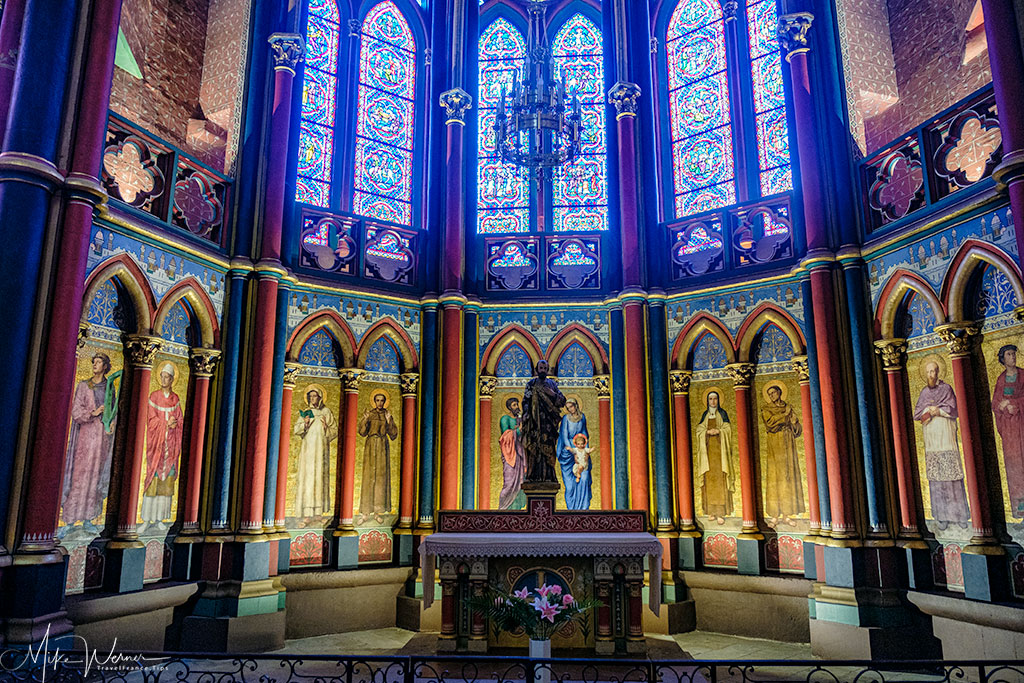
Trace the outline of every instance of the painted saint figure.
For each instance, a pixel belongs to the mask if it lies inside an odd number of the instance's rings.
[[[302,438],[298,458],[298,472],[294,510],[296,517],[316,517],[329,512],[329,480],[324,474],[328,467],[330,459],[330,442],[337,438],[337,422],[331,410],[323,404],[324,391],[319,385],[311,384],[305,389],[306,409],[300,411],[300,419],[292,432]]]
[[[709,391],[706,397],[706,407],[696,427],[696,471],[700,484],[702,498],[705,514],[721,525],[733,510],[733,495],[735,474],[732,465],[732,429],[726,411],[720,407],[720,397],[718,391]]]
[[[108,354],[96,352],[91,359],[92,376],[77,382],[71,409],[72,422],[61,495],[62,509],[61,516],[65,524],[58,532],[58,538],[66,535],[73,525],[81,523],[85,531],[96,534],[100,531],[92,522],[102,513],[102,503],[108,492],[113,443],[116,429],[118,400],[115,380],[121,376],[120,371],[110,376],[111,362]]]
[[[398,436],[398,428],[393,416],[386,408],[387,396],[383,393],[375,393],[373,397],[374,408],[367,410],[358,423],[358,435],[366,437],[363,454],[362,480],[360,499],[360,512],[365,515],[373,515],[376,522],[383,523],[383,516],[391,511],[390,442]]]
[[[1002,346],[998,352],[998,360],[1005,368],[996,381],[992,403],[995,423],[1002,442],[1004,462],[1012,515],[1017,518],[1024,518],[1024,379],[1017,364],[1017,346],[1011,344]]]
[[[927,384],[922,390],[915,405],[913,419],[921,422],[924,439],[925,468],[929,486],[932,514],[940,530],[945,530],[952,521],[967,529],[970,516],[964,484],[964,474],[957,436],[957,426],[958,412],[953,388],[939,378],[939,363],[929,359],[924,366]]]
[[[167,523],[171,521],[171,507],[177,481],[181,452],[183,429],[183,414],[180,397],[173,389],[176,372],[174,364],[166,363],[159,369],[159,388],[150,394],[148,404],[146,442],[146,470],[141,503],[141,517],[143,521],[137,533],[143,533],[152,528],[162,531],[167,529]]]
[[[503,484],[499,496],[499,509],[522,509],[525,505],[525,496],[521,488],[525,476],[526,462],[522,444],[520,403],[518,398],[510,397],[505,403],[508,413],[500,418],[499,425],[500,430],[499,445],[502,456],[503,476]]]
[[[522,431],[523,445],[526,456],[526,482],[557,482],[556,472],[557,458],[556,446],[560,417],[560,408],[566,405],[566,399],[553,380],[548,379],[549,363],[542,359],[536,363],[535,375],[527,384],[522,402],[524,417]]]
[[[557,455],[561,471],[567,509],[582,510],[589,509],[591,498],[591,470],[592,464],[588,461],[579,478],[575,477],[574,468],[576,461],[573,439],[580,434],[589,440],[589,435],[586,418],[575,398],[570,398],[565,401],[566,415],[562,416],[558,433]]]
[[[767,432],[767,456],[765,460],[765,492],[764,509],[769,525],[786,523],[790,526],[796,526],[793,516],[805,512],[796,440],[802,433],[801,423],[792,407],[783,400],[783,387],[779,384],[769,384],[764,391],[768,401],[761,409],[761,417]]]

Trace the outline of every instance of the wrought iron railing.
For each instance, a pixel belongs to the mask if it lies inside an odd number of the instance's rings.
[[[947,110],[918,126],[865,158],[860,164],[861,193],[866,226],[872,232],[901,220],[989,177],[1000,161],[1002,153],[1001,138],[993,91],[991,85],[966,98]]]
[[[440,683],[444,681],[502,683],[540,683],[546,681],[592,683],[607,682],[664,683],[1024,683],[1024,661],[952,661],[910,660],[892,661],[750,660],[724,661],[625,659],[530,659],[519,657],[364,656],[352,657],[285,655],[226,655],[87,652],[50,653],[44,667],[43,654],[33,652],[34,658],[21,651],[9,650],[0,657],[0,679],[15,681],[86,681],[159,683],[163,681],[224,683],[239,681],[268,683],[290,681],[317,683]]]
[[[223,245],[228,229],[232,180],[128,120],[111,112],[108,121],[102,169],[102,183],[112,199],[150,215],[161,222],[219,246]]]

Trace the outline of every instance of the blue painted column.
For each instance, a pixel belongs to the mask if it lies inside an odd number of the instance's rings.
[[[476,423],[478,369],[478,337],[479,303],[470,300],[464,308],[463,339],[463,394],[462,417],[462,462],[461,505],[463,509],[475,509],[476,470],[477,466],[476,459],[477,444]]]
[[[227,533],[229,526],[229,512],[232,465],[233,461],[238,403],[238,385],[241,354],[241,325],[246,295],[247,275],[252,270],[251,265],[239,263],[228,272],[227,308],[222,329],[223,360],[222,365],[224,374],[218,423],[218,433],[213,482],[211,487],[212,507],[210,530],[215,533]]]
[[[625,357],[623,323],[623,316],[621,308],[617,307],[611,310],[609,315],[610,321],[612,392],[612,408],[615,509],[629,509],[629,488],[627,416],[625,369]]]
[[[269,422],[263,520],[264,531],[269,534],[275,531],[275,510],[277,487],[282,411],[282,398],[284,391],[284,376],[287,341],[287,317],[291,282],[283,278],[279,284],[277,305]]]
[[[827,536],[831,528],[831,514],[823,424],[823,419],[820,395],[820,381],[818,375],[818,364],[816,352],[816,339],[813,318],[814,314],[809,279],[801,281],[801,291],[805,318],[804,325],[804,332],[807,342],[807,351],[812,403],[813,428],[819,497],[822,536]]]
[[[663,293],[652,291],[649,300],[648,322],[649,330],[649,355],[651,418],[652,429],[651,440],[654,463],[654,483],[656,502],[656,524],[658,532],[668,532],[674,528],[671,477],[669,420],[668,354],[666,307]]]
[[[0,251],[0,298],[4,303],[5,334],[0,335],[0,349],[5,360],[5,389],[0,396],[0,521],[6,526],[14,461],[22,415],[30,419],[31,410],[24,406],[26,377],[39,340],[33,338],[33,321],[39,304],[37,300],[41,260],[47,234],[52,194],[64,183],[63,174],[55,167],[72,55],[72,40],[79,4],[70,0],[30,0],[26,5],[11,101],[0,104],[9,119],[0,157],[0,236],[8,247]]]
[[[432,531],[434,527],[435,489],[436,433],[437,381],[438,303],[436,299],[422,302],[420,315],[421,353],[421,395],[419,485],[418,518],[417,528],[427,531]]]

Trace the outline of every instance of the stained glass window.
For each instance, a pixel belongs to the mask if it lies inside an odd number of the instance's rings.
[[[526,42],[521,32],[504,18],[498,18],[489,24],[480,38],[479,53],[478,181],[477,185],[478,233],[503,233],[526,232],[530,230],[529,183],[515,173],[515,166],[500,162],[493,132],[496,109],[500,101],[502,90],[510,91],[515,73],[523,67],[526,53]]]
[[[334,0],[310,0],[306,40],[305,72],[303,85],[296,200],[325,208],[329,206],[330,200],[338,75],[338,54],[340,34],[340,15]]]
[[[680,217],[728,205],[736,201],[734,160],[723,13],[718,0],[680,0],[670,18],[666,38],[668,73],[670,128],[674,190],[675,216]]]
[[[574,162],[562,169],[563,176],[554,180],[552,199],[553,227],[554,231],[594,231],[608,229],[608,216],[607,149],[605,119],[606,111],[602,35],[597,25],[582,14],[575,14],[565,22],[555,35],[551,47],[558,71],[566,81],[568,94],[578,98],[582,108],[583,128],[580,155]]]
[[[372,8],[363,21],[360,33],[360,52],[354,178],[353,212],[364,216],[409,226],[412,220],[412,169],[416,56],[414,37],[406,20],[393,1],[385,0]]]
[[[762,0],[749,4],[747,11],[748,34],[758,156],[760,192],[764,196],[786,191],[792,189],[788,128],[783,87],[782,62],[776,35],[778,24],[777,0]]]

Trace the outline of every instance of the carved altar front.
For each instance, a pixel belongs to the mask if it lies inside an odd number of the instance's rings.
[[[650,573],[649,607],[656,615],[660,612],[661,543],[646,531],[646,514],[640,511],[555,511],[553,495],[530,494],[526,511],[440,511],[438,532],[424,538],[420,548],[424,589],[424,609],[431,605],[434,593],[434,566],[436,560],[442,596],[439,650],[482,652],[494,647],[526,645],[526,636],[494,633],[480,615],[470,613],[463,603],[469,595],[483,595],[489,586],[510,592],[553,582],[580,598],[596,597],[604,603],[578,625],[563,628],[552,639],[553,648],[587,648],[601,654],[646,651],[642,622],[645,555],[656,570]]]

